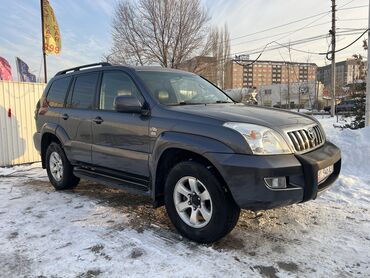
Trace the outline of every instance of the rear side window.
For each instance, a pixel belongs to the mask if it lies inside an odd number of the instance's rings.
[[[68,90],[71,78],[69,77],[60,79],[54,81],[51,86],[46,99],[49,105],[49,106],[56,107],[63,107],[64,105],[65,97]]]
[[[110,71],[112,72],[105,72],[103,75],[100,93],[99,108],[103,110],[114,110],[114,105],[113,105],[115,97],[120,96],[135,96],[140,99],[138,90],[133,82],[127,74],[118,71],[116,72]]]
[[[91,109],[93,108],[93,104],[96,86],[98,78],[98,74],[97,72],[93,72],[93,73],[84,74],[80,76],[76,77],[76,81],[75,82],[71,101],[70,106],[72,108],[87,109]]]

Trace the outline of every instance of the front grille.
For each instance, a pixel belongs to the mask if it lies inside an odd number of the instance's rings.
[[[323,144],[325,140],[325,137],[323,133],[318,125],[315,125],[315,126],[303,129],[291,131],[287,132],[288,135],[296,152],[305,152],[317,147]]]

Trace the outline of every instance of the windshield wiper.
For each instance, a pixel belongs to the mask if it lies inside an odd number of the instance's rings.
[[[179,105],[201,105],[206,103],[200,103],[192,102],[182,101],[177,104]]]
[[[227,101],[223,101],[219,100],[214,103],[231,103],[233,102]]]

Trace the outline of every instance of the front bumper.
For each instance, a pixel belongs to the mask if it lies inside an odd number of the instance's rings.
[[[341,164],[341,154],[339,148],[327,141],[323,146],[313,151],[303,154],[280,155],[266,156],[214,153],[207,153],[206,156],[217,168],[223,177],[237,205],[242,208],[256,210],[273,208],[311,200],[316,198],[319,193],[327,188],[336,180],[339,175]],[[265,185],[264,178],[286,176],[288,188],[284,189],[271,189]],[[331,165],[334,165],[334,172],[323,182],[318,184],[317,179],[318,171]]]

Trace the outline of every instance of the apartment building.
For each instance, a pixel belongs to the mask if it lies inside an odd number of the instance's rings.
[[[365,80],[367,73],[367,62],[361,59],[351,58],[346,59],[348,60],[338,62],[335,64],[336,74],[336,86],[340,88],[348,84],[352,84],[357,80]],[[323,83],[325,87],[330,88],[331,86],[331,65],[326,65],[318,68],[317,75],[317,80]]]
[[[300,83],[301,82],[315,81],[316,75],[317,65],[313,63],[300,63],[276,61],[257,61],[252,64],[252,60],[244,61],[243,62],[231,61],[226,65],[225,88],[229,89],[240,88],[260,88],[261,86],[265,86],[275,84]]]
[[[242,88],[243,86],[243,66],[237,63],[231,61],[226,63],[225,72],[225,89],[229,89]]]
[[[179,69],[195,73],[207,79],[212,82],[212,83],[217,84],[217,61],[215,57],[205,56],[197,56],[180,64],[178,68]]]

